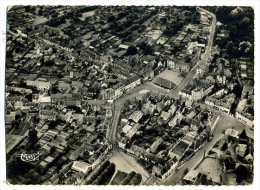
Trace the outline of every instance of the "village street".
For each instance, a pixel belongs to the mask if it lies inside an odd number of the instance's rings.
[[[176,185],[181,180],[184,175],[184,171],[187,169],[189,170],[200,161],[204,154],[204,152],[206,153],[210,150],[211,150],[215,143],[223,136],[222,131],[225,130],[233,128],[233,129],[239,131],[240,133],[243,129],[247,128],[247,130],[249,130],[246,126],[242,124],[234,118],[226,114],[221,114],[220,118],[216,126],[215,130],[213,134],[214,135],[213,139],[209,142],[206,143],[202,148],[198,150],[196,154],[189,159],[177,172],[173,173],[165,180],[163,182],[164,185]]]
[[[112,125],[110,131],[109,135],[109,139],[113,145],[116,145],[117,140],[116,139],[117,128],[120,121],[120,115],[121,109],[123,105],[126,100],[136,96],[141,90],[149,90],[160,93],[167,94],[171,97],[178,98],[179,96],[178,94],[180,90],[192,80],[196,73],[196,68],[200,65],[204,65],[210,56],[213,42],[213,38],[215,30],[216,19],[215,15],[210,13],[213,17],[212,22],[208,44],[204,54],[202,55],[202,59],[194,67],[173,91],[167,90],[156,85],[151,82],[146,82],[140,85],[135,88],[129,93],[125,94],[121,97],[114,101],[114,116]],[[245,126],[230,116],[222,113],[220,119],[213,134],[214,138],[209,142],[207,143],[192,157],[176,172],[171,174],[169,177],[161,182],[165,185],[176,185],[182,178],[187,167],[190,170],[203,156],[206,151],[206,154],[223,135],[222,131],[233,127],[240,132],[245,128]],[[110,160],[115,162],[116,165],[121,169],[123,164],[126,170],[131,170],[139,172],[146,178],[148,174],[134,159],[134,158],[121,152],[114,146],[113,151],[114,151],[113,155]]]

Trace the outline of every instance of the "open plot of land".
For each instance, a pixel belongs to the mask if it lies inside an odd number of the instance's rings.
[[[153,83],[156,79],[156,78],[160,77],[168,80],[172,82],[176,85],[179,85],[182,80],[184,79],[179,72],[171,70],[165,70],[159,74],[153,81]]]
[[[216,182],[220,182],[220,175],[221,175],[223,170],[223,166],[220,164],[219,160],[212,158],[205,158],[197,168],[196,170],[204,174],[208,175],[208,177],[212,179],[212,181]]]
[[[142,176],[143,181],[146,181],[149,177],[149,176],[148,172],[144,170],[142,166],[138,164],[134,157],[131,156],[126,154],[127,153],[119,152],[115,151],[113,155],[110,159],[111,162],[115,163],[116,167],[116,169],[122,171],[126,173],[130,173],[133,171],[137,172],[135,173],[140,173]]]

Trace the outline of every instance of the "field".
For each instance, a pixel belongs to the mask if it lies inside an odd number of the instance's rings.
[[[183,79],[184,79],[179,72],[171,70],[167,70],[167,69],[165,70],[158,75],[153,81],[157,80],[155,79],[159,77],[160,77],[168,80],[171,81],[178,86]]]

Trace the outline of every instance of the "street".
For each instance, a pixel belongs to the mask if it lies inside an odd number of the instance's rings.
[[[204,65],[207,61],[211,54],[212,47],[213,43],[213,39],[215,31],[216,21],[216,16],[212,13],[209,12],[203,9],[199,8],[200,9],[205,11],[212,15],[212,21],[210,33],[207,46],[206,47],[205,53],[201,56],[202,58],[192,69],[176,88],[171,92],[173,95],[178,96],[179,91],[185,87],[194,77],[196,73],[196,70],[199,65]]]
[[[211,53],[213,41],[214,34],[215,30],[216,18],[214,14],[210,13],[213,17],[212,22],[208,44],[204,54],[202,56],[202,60],[200,60],[174,90],[170,91],[160,87],[156,85],[151,82],[146,82],[134,88],[129,94],[125,94],[121,97],[114,101],[114,111],[113,122],[108,137],[111,143],[116,144],[116,139],[117,129],[119,122],[120,117],[121,109],[123,105],[126,100],[136,96],[138,92],[145,89],[155,92],[168,94],[170,97],[177,98],[179,97],[178,92],[183,88],[193,79],[196,73],[196,70],[199,65],[203,65],[208,59]],[[232,118],[226,118],[227,116],[223,115],[220,120],[214,132],[214,138],[210,142],[205,144],[194,156],[185,163],[183,167],[179,169],[176,173],[171,174],[167,179],[163,181],[163,185],[176,185],[180,180],[183,176],[184,171],[186,168],[190,169],[203,157],[204,151],[208,152],[212,147],[222,136],[222,130],[230,128],[234,125],[242,130],[243,127],[239,122]],[[114,147],[114,153],[110,160],[114,162],[122,171],[135,171],[141,173],[144,181],[144,178],[149,178],[149,174],[138,164],[134,158],[126,154],[121,152]],[[227,122],[226,120],[231,120],[231,122]],[[232,126],[229,125],[232,124]]]
[[[240,122],[226,114],[221,114],[220,118],[218,122],[215,130],[213,134],[214,136],[212,140],[204,145],[201,149],[197,151],[195,155],[188,160],[178,171],[172,174],[165,180],[163,182],[164,185],[177,185],[184,175],[184,172],[187,167],[189,171],[203,156],[204,154],[204,150],[206,153],[210,150],[211,150],[215,143],[223,136],[222,131],[224,130],[231,129],[232,127],[236,130],[240,132],[244,129],[246,128],[246,126],[240,123]]]
[[[123,152],[115,150],[113,155],[110,159],[110,161],[116,164],[116,169],[124,172],[129,173],[133,171],[137,172],[135,173],[140,173],[142,176],[142,180],[145,181],[149,178],[149,175],[147,171],[145,171],[143,167],[137,163],[136,159],[133,157]]]

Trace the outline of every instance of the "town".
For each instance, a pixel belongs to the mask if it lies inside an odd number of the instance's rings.
[[[253,183],[254,170],[254,10],[249,7],[206,7],[184,6],[13,6],[8,8],[7,15],[6,65],[5,76],[5,116],[7,181],[11,184],[78,185],[249,185]],[[21,155],[34,156],[30,161],[22,159]]]

